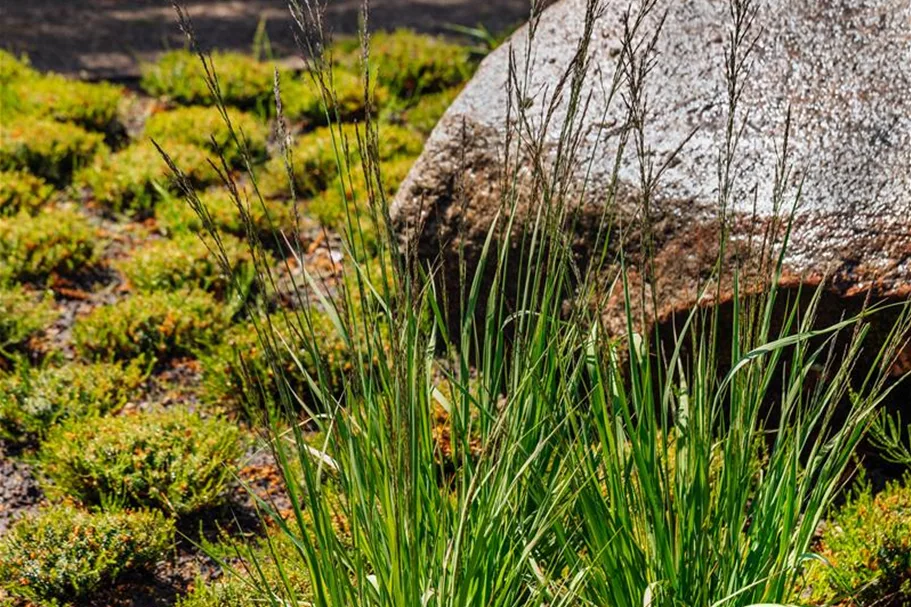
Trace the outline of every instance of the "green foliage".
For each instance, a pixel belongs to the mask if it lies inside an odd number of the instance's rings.
[[[155,511],[89,513],[69,505],[49,507],[37,515],[18,521],[0,542],[0,585],[12,595],[44,605],[55,605],[79,600],[128,571],[150,565],[164,556],[174,540],[174,523]]]
[[[49,74],[30,78],[20,78],[9,84],[9,94],[19,99],[17,110],[27,114],[44,117],[63,122],[71,122],[89,130],[112,132],[118,120],[118,108],[123,92],[122,87],[107,83],[90,83],[71,80],[55,74]]]
[[[34,77],[38,74],[30,65],[28,58],[24,55],[17,57],[6,50],[0,49],[0,85],[21,79]]]
[[[0,171],[0,217],[16,215],[21,212],[33,214],[45,204],[52,196],[55,190],[43,179],[24,171],[14,170],[12,171]]]
[[[262,344],[255,324],[251,322],[236,326],[227,331],[220,345],[203,359],[205,396],[212,401],[239,404],[245,398],[252,402],[271,404],[279,402],[280,391],[286,386],[294,393],[295,409],[299,406],[298,400],[309,401],[309,386],[301,370],[303,369],[315,379],[321,377],[321,387],[329,393],[338,394],[344,385],[344,379],[354,360],[349,349],[328,315],[314,312],[309,326],[297,325],[294,316],[276,313],[260,320],[257,326],[268,334],[274,334],[275,338],[267,347]]]
[[[292,168],[295,192],[298,197],[305,198],[313,196],[330,186],[339,173],[339,167],[355,167],[360,156],[357,134],[353,125],[346,125],[339,134],[339,128],[321,128],[299,138],[291,150]],[[404,156],[412,157],[419,154],[423,146],[423,139],[420,134],[410,129],[393,125],[384,125],[380,128],[378,160],[385,161]],[[275,157],[266,164],[260,178],[260,189],[266,197],[288,198],[291,194],[289,180],[283,157]]]
[[[98,232],[79,211],[67,208],[48,208],[33,216],[22,215],[8,218],[0,218],[0,258],[4,259],[4,264],[0,269],[0,279],[41,282],[55,275],[69,275],[92,266],[98,259]]]
[[[77,187],[88,188],[96,201],[115,212],[147,213],[160,198],[159,190],[178,192],[180,188],[174,183],[166,163],[154,146],[148,142],[138,142],[107,157],[100,158],[91,166],[78,173],[74,180]],[[163,141],[158,142],[184,173],[194,187],[205,187],[219,181],[218,173],[210,163],[215,160],[207,151],[196,146],[175,142]]]
[[[473,71],[473,58],[469,49],[446,41],[442,38],[419,34],[407,29],[400,29],[393,32],[379,32],[372,35],[370,41],[370,67],[380,83],[388,87],[391,93],[399,97],[408,98],[423,94],[437,92],[456,85],[468,79]],[[355,68],[361,60],[360,44],[341,43],[335,51],[341,64],[351,69]]]
[[[58,186],[65,185],[70,179],[74,171],[89,164],[96,156],[108,153],[101,133],[91,133],[76,125],[40,118],[22,117],[4,124],[0,132],[0,170],[18,169],[27,170]]]
[[[429,136],[440,119],[461,91],[462,87],[453,87],[437,93],[420,97],[413,106],[406,110],[403,117],[408,126],[415,129],[425,136]]]
[[[222,98],[227,105],[254,110],[266,115],[273,104],[273,70],[270,65],[238,53],[214,52],[212,58]],[[213,105],[215,100],[206,83],[205,72],[197,55],[188,51],[172,51],[161,56],[156,63],[141,65],[142,75],[141,86],[149,94],[155,96],[165,96],[181,104]]]
[[[293,605],[310,604],[311,582],[300,554],[288,537],[279,533],[258,541],[256,546],[250,547],[231,542],[226,546],[213,546],[229,559],[249,554],[245,560],[246,567],[251,568],[254,562],[259,569],[256,575],[272,588],[278,604]],[[177,607],[256,607],[262,604],[262,598],[250,584],[244,571],[239,567],[229,567],[218,580],[207,583],[201,580],[190,593],[177,603]]]
[[[905,476],[904,483],[892,482],[882,492],[874,496],[868,485],[860,488],[849,501],[828,519],[818,546],[818,554],[824,561],[814,560],[809,562],[802,582],[811,592],[810,600],[812,604],[832,604],[844,601],[848,604],[870,606],[884,604],[888,598],[897,605],[911,600],[911,474]]]
[[[239,167],[243,165],[241,149],[232,138],[231,133],[217,109],[211,107],[191,106],[154,114],[146,123],[144,137],[160,142],[165,141],[189,144],[207,149],[216,155],[222,155],[231,166]],[[266,157],[266,141],[269,133],[267,126],[251,114],[232,110],[228,114],[232,127],[239,137],[243,136],[246,140],[247,149],[255,162]]]
[[[56,316],[53,304],[53,299],[47,294],[42,297],[26,290],[20,285],[5,287],[0,283],[0,361],[11,353],[19,350],[33,337],[46,328]]]
[[[282,96],[283,112],[286,118],[295,121],[304,121],[309,124],[327,125],[326,109],[320,84],[305,74],[301,76],[282,83]],[[325,82],[331,94],[328,104],[331,119],[333,123],[360,120],[365,116],[365,87],[361,78],[355,73],[342,69],[335,69],[332,74],[332,79]],[[389,99],[388,90],[383,86],[373,86],[371,92],[371,102],[374,108],[382,108]]]
[[[265,200],[265,206],[258,200],[243,193],[242,201],[245,206],[245,212],[251,221],[255,235],[267,245],[274,241],[273,229],[286,232],[294,229],[296,223],[292,206],[280,200]],[[230,191],[224,188],[207,191],[199,194],[200,201],[206,208],[215,225],[221,232],[240,237],[246,237],[247,231],[241,213]],[[203,228],[203,223],[199,216],[185,200],[177,197],[170,197],[157,205],[155,215],[159,228],[165,233],[171,235],[184,232],[199,233]]]
[[[43,439],[49,430],[62,421],[116,412],[132,398],[147,376],[147,364],[140,358],[127,365],[112,363],[97,363],[91,364],[71,363],[64,366],[41,369],[22,368],[18,372],[0,380],[0,438],[19,443],[32,442]]]
[[[134,294],[114,304],[96,307],[87,315],[77,319],[73,328],[73,338],[76,351],[87,359],[109,361],[134,359],[146,355],[162,359],[194,355],[206,349],[216,342],[226,323],[224,312],[209,294],[197,291],[154,292]]]
[[[147,243],[135,250],[126,258],[116,262],[115,267],[123,273],[132,286],[142,291],[159,290],[175,290],[193,287],[198,287],[224,297],[231,286],[229,278],[224,276],[217,260],[206,243],[196,234],[183,232],[170,239],[160,239]],[[249,286],[253,275],[253,260],[247,244],[229,235],[222,235],[222,242],[232,267],[232,276],[243,285]]]
[[[47,491],[67,495],[89,504],[158,508],[174,515],[183,515],[215,505],[221,498],[238,460],[245,450],[240,430],[234,423],[216,418],[205,419],[181,408],[134,415],[88,418],[63,425],[52,431],[42,446],[39,456],[43,472],[55,485]]]

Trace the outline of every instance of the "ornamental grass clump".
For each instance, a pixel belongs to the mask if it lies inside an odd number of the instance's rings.
[[[329,126],[336,169],[329,179],[361,170],[366,183],[365,209],[347,216],[364,218],[375,225],[379,266],[352,257],[361,227],[348,218],[338,255],[346,255],[344,289],[319,291],[320,280],[301,262],[293,302],[318,303],[286,311],[302,337],[290,343],[274,323],[262,322],[264,307],[252,301],[249,317],[267,368],[280,379],[275,407],[252,390],[242,395],[247,407],[261,410],[294,512],[289,517],[262,502],[264,513],[296,548],[297,558],[275,558],[279,580],[265,578],[251,549],[249,568],[237,572],[262,604],[375,607],[516,606],[710,607],[792,604],[819,525],[832,506],[856,447],[891,388],[886,379],[911,330],[911,312],[901,307],[894,325],[869,342],[878,305],[826,327],[817,315],[825,286],[794,294],[780,288],[792,210],[800,203],[800,186],[791,187],[789,146],[783,142],[770,205],[784,212],[769,228],[749,281],[721,255],[694,300],[719,299],[722,284],[734,290],[730,309],[695,307],[674,327],[649,322],[657,293],[652,284],[632,280],[651,266],[640,242],[627,242],[608,216],[585,237],[590,258],[579,260],[575,210],[591,164],[576,144],[592,123],[585,121],[589,47],[602,4],[589,0],[578,44],[557,87],[562,98],[536,103],[520,56],[513,57],[504,93],[509,111],[498,162],[506,167],[492,225],[482,240],[464,240],[457,260],[423,260],[398,240],[379,172],[387,130],[369,120],[350,138],[351,126]],[[618,74],[597,81],[630,118],[612,155],[614,170],[604,183],[617,184],[625,157],[641,162],[634,226],[650,238],[650,206],[661,182],[651,171],[646,97],[662,19],[654,2],[643,2],[625,13]],[[748,113],[737,108],[752,40],[752,2],[730,2],[724,46],[729,99],[718,106],[730,126],[718,150],[718,213],[724,218],[742,184],[734,170],[738,136]],[[353,362],[338,392],[322,361],[316,318],[326,313]],[[318,57],[328,42],[319,35],[321,13],[294,3],[305,57]],[[605,301],[621,301],[621,328],[612,330],[603,315]],[[618,187],[597,192],[606,210],[627,203]],[[294,182],[301,163],[293,150],[285,150]],[[290,386],[306,383],[312,398],[302,403]],[[302,590],[287,580],[303,571],[310,585]],[[205,207],[187,186],[191,205],[205,218]],[[273,281],[272,268],[257,265],[260,281]],[[556,151],[540,135],[561,132]],[[456,183],[450,211],[464,204]],[[519,217],[535,218],[522,231],[515,222]],[[297,424],[272,411],[295,412]],[[251,386],[259,375],[240,369]],[[535,19],[525,42],[532,49]],[[372,48],[382,66],[383,45]],[[718,230],[722,250],[728,231]]]
[[[0,218],[13,216],[23,212],[29,214],[34,214],[49,202],[54,193],[54,188],[43,179],[26,171],[14,170],[10,171],[0,171]]]
[[[208,349],[217,342],[227,323],[225,311],[210,294],[195,290],[157,291],[133,294],[113,304],[96,307],[86,315],[77,318],[73,327],[73,339],[76,352],[88,361],[125,361],[149,355],[160,361],[180,357],[193,356]]]
[[[95,163],[79,172],[74,179],[76,189],[87,190],[93,200],[113,213],[127,213],[140,216],[150,214],[156,202],[162,198],[162,192],[177,192],[167,166],[154,146],[149,141],[140,141],[133,144],[109,156],[97,159]],[[202,148],[184,143],[160,141],[159,144],[178,160],[186,176],[194,186],[202,188],[220,182],[218,173],[211,163],[213,159],[210,153]]]
[[[23,367],[6,377],[0,378],[0,438],[19,444],[34,443],[43,439],[51,428],[67,420],[114,413],[135,397],[148,374],[148,365],[140,358],[128,364],[112,363],[70,363],[59,367],[35,368]]]
[[[160,411],[112,417],[92,417],[68,423],[53,430],[43,443],[39,455],[42,472],[52,484],[46,488],[50,494],[72,497],[86,504],[121,507],[154,507],[177,517],[214,506],[220,502],[237,463],[245,448],[241,431],[236,424],[219,418],[205,418],[179,408]]]
[[[192,106],[156,113],[146,122],[143,138],[163,142],[173,142],[194,145],[221,156],[232,166],[241,166],[241,151],[232,138],[224,120],[216,108],[196,106]],[[253,160],[258,162],[266,158],[266,141],[269,134],[267,126],[254,115],[230,109],[227,115],[234,129],[243,134],[243,140]]]
[[[97,263],[100,250],[100,233],[79,211],[69,208],[62,207],[45,209],[34,216],[23,215],[0,219],[0,256],[5,262],[0,268],[0,282],[5,279],[25,282],[44,283],[55,276],[70,276],[90,269]]]
[[[0,170],[26,170],[57,186],[66,186],[75,171],[90,164],[98,156],[104,156],[109,153],[102,134],[91,132],[73,124],[57,122],[49,119],[26,116],[12,119],[0,129]]]
[[[61,505],[47,508],[16,523],[0,541],[0,586],[11,596],[27,600],[29,604],[48,605],[72,604],[79,601],[128,572],[151,566],[163,558],[174,542],[174,523],[158,512],[142,511],[87,512],[69,505]]]

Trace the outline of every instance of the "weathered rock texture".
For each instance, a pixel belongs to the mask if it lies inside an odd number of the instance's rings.
[[[789,174],[784,205],[793,203],[799,184],[801,193],[786,261],[786,280],[814,283],[827,276],[833,292],[849,296],[870,289],[882,296],[906,296],[911,282],[911,4],[906,0],[770,0],[760,4],[751,36],[759,36],[750,58],[737,120],[744,128],[736,150],[731,221],[734,242],[746,242],[748,234],[761,231],[775,211],[774,187],[790,107]],[[647,40],[664,11],[667,15],[657,43],[654,67],[645,80],[648,106],[644,140],[654,167],[662,166],[682,144],[654,190],[648,219],[655,237],[655,281],[668,307],[658,315],[693,304],[697,285],[709,274],[717,254],[719,162],[725,139],[728,94],[724,68],[732,21],[727,2],[702,0],[660,1],[639,34]],[[461,245],[468,256],[475,254],[501,202],[505,174],[514,174],[515,167],[505,168],[509,57],[512,50],[522,72],[528,41],[527,25],[483,62],[476,75],[438,125],[393,204],[392,214],[404,237],[416,243],[422,257],[452,265]],[[624,82],[609,102],[609,91],[620,61],[625,1],[605,0],[588,49],[591,61],[583,97],[588,100],[578,150],[579,169],[574,178],[580,184],[592,160],[583,202],[583,230],[600,217],[628,113],[624,100],[630,93]],[[530,52],[528,115],[538,124],[580,42],[587,0],[562,0],[543,13]],[[620,191],[610,216],[631,225],[642,217],[638,158],[631,140],[619,164]],[[552,162],[568,105],[565,92],[548,127],[536,133]],[[519,160],[519,175],[531,172]],[[584,253],[586,235],[580,233],[580,248]]]

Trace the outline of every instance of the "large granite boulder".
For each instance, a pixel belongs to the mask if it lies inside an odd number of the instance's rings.
[[[760,4],[744,49],[756,35],[735,124],[743,126],[731,172],[735,178],[728,218],[733,242],[747,243],[799,195],[783,281],[817,283],[824,277],[832,292],[844,297],[872,290],[879,296],[907,296],[911,290],[911,5],[905,0],[769,0]],[[392,205],[392,215],[403,238],[411,242],[426,261],[440,261],[446,273],[461,254],[475,256],[511,182],[521,191],[534,171],[529,154],[506,153],[521,128],[540,141],[544,159],[553,163],[569,102],[568,85],[562,87],[549,123],[542,120],[583,35],[587,0],[562,0],[543,12],[528,50],[528,25],[483,61],[477,73],[439,123]],[[653,167],[665,169],[650,195],[648,218],[655,273],[646,279],[655,284],[665,309],[656,311],[659,316],[693,304],[698,284],[709,274],[718,254],[719,160],[726,141],[728,92],[725,63],[732,21],[728,3],[722,0],[666,0],[645,19],[637,39],[647,42],[665,16],[644,88],[648,101],[643,142]],[[634,227],[643,217],[639,156],[631,138],[620,156],[617,190],[610,189],[618,148],[627,131],[629,87],[623,83],[611,99],[609,93],[621,56],[625,0],[605,0],[598,14],[588,50],[588,76],[581,96],[586,105],[576,148],[577,166],[569,181],[587,185],[569,194],[582,200],[577,247],[583,260],[586,253],[586,230],[595,230],[609,196],[611,221],[626,226],[624,247],[639,247]],[[527,98],[518,102],[507,94],[511,56],[516,58],[519,82],[528,73]],[[789,123],[786,189],[776,197],[775,183]],[[517,102],[533,120],[507,137],[507,117],[515,118]]]

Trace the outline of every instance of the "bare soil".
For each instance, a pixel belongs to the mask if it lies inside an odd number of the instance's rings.
[[[169,0],[9,0],[0,7],[0,46],[16,53],[27,53],[36,67],[91,79],[129,80],[139,76],[139,60],[150,60],[167,49],[184,48],[185,40],[176,23],[175,12]],[[209,47],[245,51],[251,50],[258,24],[263,20],[276,57],[293,57],[297,53],[293,33],[294,23],[285,0],[186,0],[181,2],[190,16],[201,42]],[[369,30],[407,27],[430,33],[447,33],[451,25],[473,26],[481,25],[496,33],[527,20],[530,0],[371,0]],[[326,0],[325,24],[335,34],[356,34],[363,0]]]

